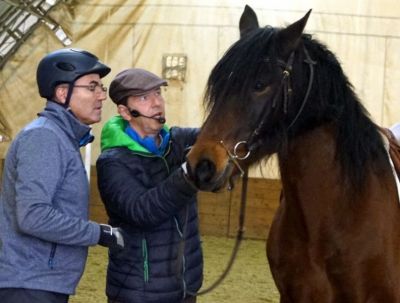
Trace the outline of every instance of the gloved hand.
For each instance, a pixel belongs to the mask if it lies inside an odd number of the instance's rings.
[[[113,228],[112,226],[105,224],[100,224],[100,238],[98,244],[109,248],[119,249],[123,249],[124,247],[124,241],[122,233],[120,228]]]

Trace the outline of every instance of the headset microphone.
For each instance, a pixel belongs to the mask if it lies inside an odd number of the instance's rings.
[[[164,117],[160,117],[156,118],[157,117],[146,116],[140,113],[139,111],[135,110],[130,110],[131,115],[136,118],[140,116],[147,118],[156,120],[157,121],[161,124],[163,124],[167,121],[166,120]]]

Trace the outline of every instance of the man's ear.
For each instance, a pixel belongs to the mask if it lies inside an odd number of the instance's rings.
[[[132,115],[130,113],[127,107],[127,106],[121,104],[120,103],[117,107],[118,112],[124,120],[129,121],[132,119]]]
[[[68,86],[66,85],[57,85],[54,92],[54,98],[56,102],[63,104],[67,101],[66,100],[68,92]]]

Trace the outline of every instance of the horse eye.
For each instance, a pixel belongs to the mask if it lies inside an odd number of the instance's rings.
[[[256,91],[260,91],[264,89],[266,86],[267,85],[259,81],[257,81],[254,86],[254,88]]]

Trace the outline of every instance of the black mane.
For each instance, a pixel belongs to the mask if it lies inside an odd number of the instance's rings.
[[[345,176],[358,187],[363,186],[364,177],[367,169],[373,163],[377,163],[374,169],[378,167],[387,167],[387,155],[384,149],[382,139],[377,127],[356,95],[352,86],[343,71],[340,64],[334,54],[324,45],[309,35],[302,34],[302,44],[296,49],[293,70],[291,79],[294,93],[294,97],[289,107],[287,117],[294,117],[300,107],[305,95],[310,73],[307,66],[304,62],[305,57],[303,46],[307,49],[312,59],[316,62],[315,69],[315,74],[310,95],[298,121],[288,131],[288,123],[282,118],[278,129],[280,138],[289,138],[316,127],[325,123],[330,123],[336,126],[337,132],[337,145],[336,152]],[[271,65],[276,64],[276,60],[281,59],[283,46],[279,46],[278,37],[279,29],[267,27],[258,29],[247,35],[231,46],[214,68],[208,80],[205,98],[205,103],[208,109],[216,109],[226,102],[230,102],[232,106],[249,106],[250,95],[256,83],[260,78],[260,74],[266,71],[266,57]],[[280,80],[274,73],[277,69],[272,69],[271,79]],[[284,153],[285,144],[282,144],[278,153]],[[283,116],[282,110],[278,113]]]

